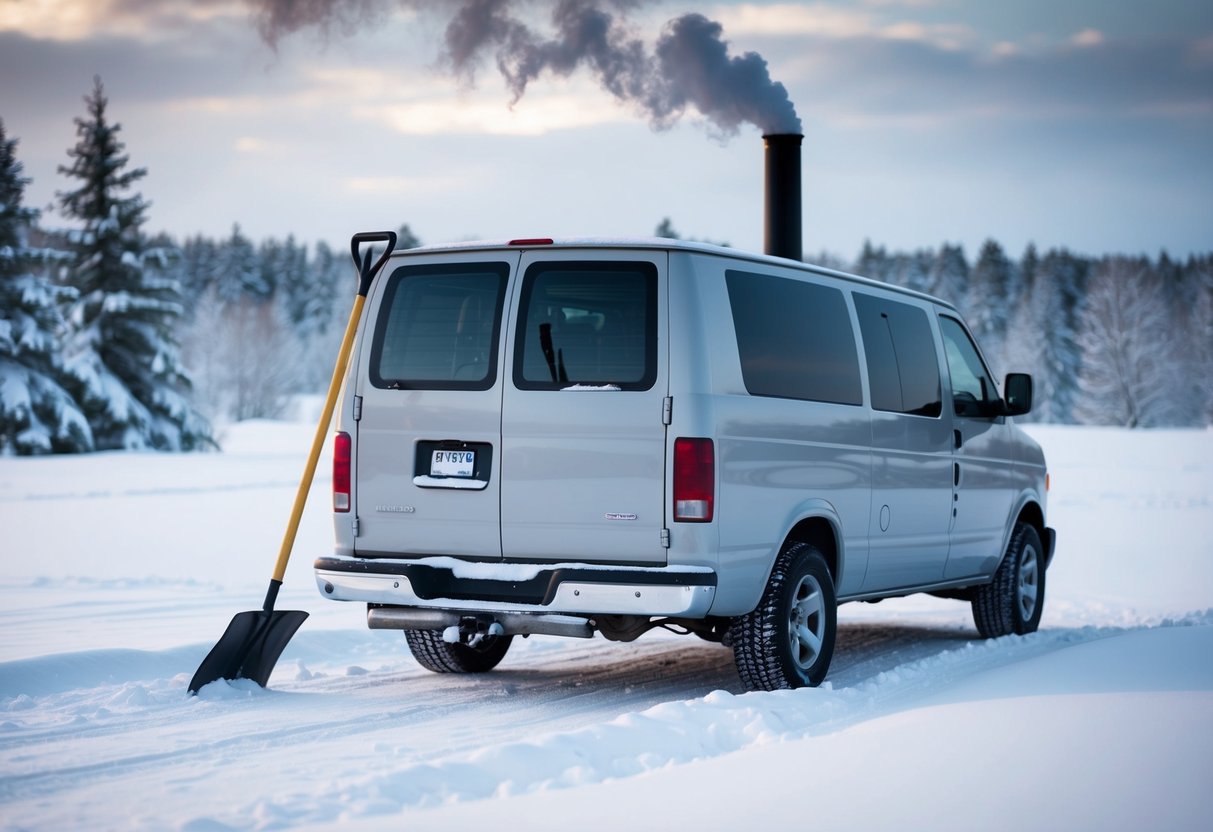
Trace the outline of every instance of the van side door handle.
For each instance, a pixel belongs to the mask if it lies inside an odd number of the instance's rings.
[[[954,441],[954,449],[960,449],[963,444],[963,437],[961,431],[958,429],[954,429],[953,433]]]

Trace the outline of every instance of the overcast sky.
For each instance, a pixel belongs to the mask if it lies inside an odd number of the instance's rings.
[[[152,203],[146,230],[223,237],[237,222],[252,239],[287,236],[344,245],[353,232],[409,225],[427,243],[476,238],[649,235],[666,215],[683,234],[756,250],[762,245],[760,129],[744,123],[730,136],[690,107],[658,129],[641,110],[606,91],[589,68],[535,77],[516,104],[490,50],[454,68],[445,34],[462,0],[310,0],[289,5],[299,11],[337,7],[323,23],[281,32],[273,48],[263,36],[268,0],[0,0],[0,115],[30,178],[26,204],[45,208],[68,183],[60,174],[94,76],[100,74],[133,165],[149,169],[139,189]],[[625,12],[602,0],[649,54],[671,20],[693,11],[721,24],[731,59],[755,51],[765,58],[771,79],[784,85],[804,126],[805,250],[854,257],[865,238],[903,250],[959,241],[973,258],[982,240],[993,236],[1017,256],[1028,242],[1086,253],[1167,251],[1178,257],[1213,249],[1213,3],[1199,0],[878,0],[810,3],[624,2]],[[552,36],[552,3],[515,0],[509,12],[537,35]],[[63,224],[51,211],[43,223]]]

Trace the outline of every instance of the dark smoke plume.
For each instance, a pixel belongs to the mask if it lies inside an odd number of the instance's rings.
[[[509,87],[514,105],[521,100],[529,84],[547,72],[565,78],[581,67],[587,68],[613,97],[636,108],[657,128],[669,127],[692,106],[724,134],[734,134],[743,123],[755,124],[765,133],[801,133],[801,123],[783,85],[771,80],[766,61],[754,51],[731,57],[721,25],[699,14],[688,14],[667,22],[652,53],[627,22],[627,14],[640,0],[560,0],[551,12],[552,36],[536,31],[514,12],[519,0],[249,0],[261,36],[271,45],[292,32],[313,26],[328,36],[334,28],[345,32],[381,17],[393,4],[424,14],[440,14],[447,20],[441,61],[469,85],[485,59],[491,59]]]

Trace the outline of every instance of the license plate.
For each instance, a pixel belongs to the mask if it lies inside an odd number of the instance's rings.
[[[473,476],[475,464],[475,451],[461,450],[452,451],[448,450],[434,450],[432,456],[430,475],[434,477],[458,477],[469,478]]]

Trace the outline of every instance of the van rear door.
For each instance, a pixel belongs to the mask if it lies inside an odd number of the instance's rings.
[[[356,491],[354,497],[358,522],[355,551],[358,556],[444,555],[500,560],[500,410],[503,380],[501,336],[505,328],[505,308],[520,255],[515,251],[471,252],[402,259],[373,289],[367,321],[374,333],[360,351],[356,390]]]
[[[662,411],[667,393],[667,256],[666,252],[564,249],[524,253],[520,264],[517,315],[506,343],[511,365],[502,406],[501,545],[505,559],[651,564],[665,564],[664,478],[666,431]]]

